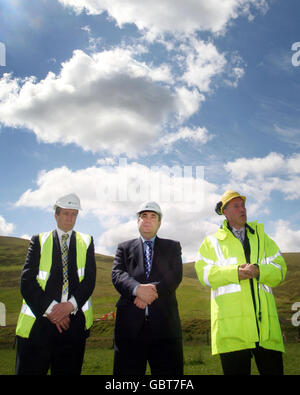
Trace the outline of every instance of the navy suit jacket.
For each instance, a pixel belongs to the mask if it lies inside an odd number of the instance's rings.
[[[181,327],[176,296],[176,290],[182,279],[182,270],[181,247],[179,242],[171,240],[156,237],[154,247],[151,271],[148,279],[146,278],[145,273],[143,247],[141,238],[130,240],[120,244],[118,246],[114,260],[112,275],[113,284],[120,294],[120,297],[117,303],[117,309],[115,331],[115,338],[123,339],[136,337],[144,325],[145,317],[145,310],[135,307],[133,291],[137,285],[151,283],[155,284],[158,292],[158,298],[149,306],[149,325],[151,328],[151,332],[155,338],[181,338]]]
[[[53,300],[60,302],[61,298],[63,277],[61,251],[58,236],[56,230],[53,233],[53,245],[52,264],[45,290],[42,289],[36,279],[39,271],[40,253],[40,244],[38,235],[33,236],[31,240],[26,259],[21,275],[21,292],[26,302],[36,317],[36,320],[30,334],[31,342],[44,344],[59,333],[55,325],[53,324],[43,315]],[[78,313],[70,315],[71,321],[69,329],[63,332],[63,336],[75,342],[81,338],[86,337],[89,333],[85,329],[85,319],[81,308],[91,295],[95,287],[96,275],[96,269],[93,238],[87,251],[85,271],[84,279],[80,282],[77,271],[76,254],[76,236],[73,230],[70,240],[68,260],[69,294],[68,299],[72,294],[75,298],[78,306]]]

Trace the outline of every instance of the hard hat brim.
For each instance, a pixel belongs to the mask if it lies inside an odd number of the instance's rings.
[[[153,212],[154,212],[161,217],[162,217],[162,214],[161,209],[157,203],[155,202],[147,202],[145,203],[144,203],[140,206],[138,211],[135,213],[138,215],[143,212],[148,212],[146,211]]]
[[[57,207],[65,209],[71,209],[78,210],[78,211],[83,209],[81,207],[75,208],[63,206],[64,205],[55,204],[53,207],[53,208],[55,211]]]
[[[61,197],[58,199],[57,200],[54,206],[54,208],[55,210],[57,206],[58,207],[65,209],[70,209],[81,210],[81,207],[80,200],[76,194],[72,193]]]
[[[246,201],[246,197],[242,195],[241,195],[238,193],[234,193],[231,195],[227,197],[229,198],[226,198],[223,202],[222,200],[222,204],[221,211],[223,215],[223,211],[227,204],[232,200],[236,198],[241,198],[245,203]]]

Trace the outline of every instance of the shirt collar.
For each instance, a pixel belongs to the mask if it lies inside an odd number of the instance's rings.
[[[141,234],[141,238],[143,242],[144,245],[145,241],[151,241],[154,246],[154,240],[155,242],[156,235],[152,238],[149,240],[147,240],[144,238],[143,237]]]
[[[68,240],[70,240],[71,236],[71,235],[73,231],[72,228],[70,231],[66,232],[65,232],[59,228],[58,227],[56,228],[59,239],[61,240],[62,236],[62,235],[67,233],[69,236]]]
[[[237,234],[235,233],[240,232],[241,232],[242,237],[244,237],[245,233],[245,226],[239,229],[237,229],[233,227],[232,228],[233,233]]]

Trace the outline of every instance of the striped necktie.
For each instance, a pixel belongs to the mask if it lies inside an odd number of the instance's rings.
[[[241,241],[242,245],[244,244],[243,233],[243,231],[235,230],[235,234],[237,238]]]
[[[61,249],[62,257],[63,277],[63,289],[62,291],[63,295],[69,294],[68,293],[68,251],[67,240],[69,236],[68,234],[63,234],[62,237],[62,244]]]
[[[145,270],[146,278],[148,278],[151,270],[152,251],[152,242],[150,241],[145,241],[145,247],[144,251],[145,261]]]

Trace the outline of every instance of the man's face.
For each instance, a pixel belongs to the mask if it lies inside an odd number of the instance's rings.
[[[78,212],[78,210],[72,209],[65,209],[61,208],[59,215],[55,214],[55,220],[56,218],[58,228],[64,231],[65,232],[72,230],[75,224],[77,218]]]
[[[149,240],[156,235],[159,228],[161,224],[161,222],[159,219],[159,215],[154,212],[149,211],[145,211],[140,214],[138,218],[138,228],[140,233],[145,239]]]
[[[227,219],[230,226],[235,228],[238,229],[242,228],[245,224],[247,220],[247,214],[245,206],[245,202],[240,198],[239,197],[232,199],[226,206],[226,207],[223,211]]]

